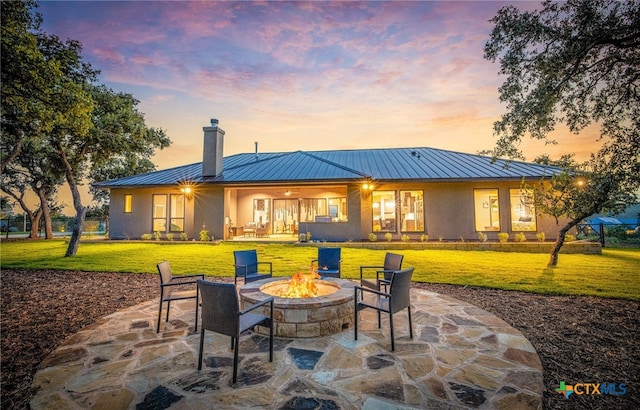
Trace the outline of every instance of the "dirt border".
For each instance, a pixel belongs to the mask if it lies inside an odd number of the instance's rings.
[[[413,283],[414,286],[449,295],[482,308],[500,317],[522,332],[535,348],[543,364],[545,389],[542,406],[547,409],[625,409],[640,408],[640,350],[638,339],[640,332],[640,302],[590,297],[544,296],[520,292],[447,285]],[[157,275],[44,270],[3,269],[1,275],[1,360],[2,372],[0,406],[4,409],[25,409],[34,393],[31,384],[39,363],[68,337],[102,317],[114,312],[157,297],[158,287]],[[582,383],[626,383],[627,392],[623,395],[572,395],[567,399],[555,392],[561,380],[569,384]]]

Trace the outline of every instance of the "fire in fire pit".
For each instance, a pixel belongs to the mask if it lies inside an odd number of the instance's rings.
[[[318,296],[318,287],[315,282],[315,278],[319,279],[322,277],[316,272],[312,272],[308,273],[296,272],[286,284],[279,283],[279,286],[268,286],[268,290],[266,293],[276,296],[286,298],[309,298]]]
[[[317,281],[314,279],[321,279],[321,276],[316,272],[305,273],[299,272],[292,276],[290,280],[280,280],[263,285],[259,290],[270,295],[284,298],[297,299],[314,298],[320,296],[325,296],[334,293],[341,287],[334,283],[330,283],[323,281]]]
[[[288,297],[280,295],[289,293],[290,283],[301,281],[302,277],[298,276],[295,280],[272,278],[264,279],[248,283],[241,287],[239,291],[243,307],[260,302],[270,296],[274,296],[274,307],[275,337],[301,338],[325,336],[343,331],[352,326],[354,316],[353,312],[354,282],[341,279],[317,280],[315,274],[307,274],[307,278],[309,278],[317,289],[317,295],[310,297]],[[267,334],[270,329],[259,327],[255,330],[260,333]]]

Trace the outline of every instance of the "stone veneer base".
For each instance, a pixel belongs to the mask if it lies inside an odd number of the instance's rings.
[[[275,324],[274,333],[275,337],[300,338],[306,338],[326,336],[339,333],[352,327],[354,318],[353,314],[354,282],[342,279],[326,278],[317,282],[321,283],[339,286],[339,290],[332,294],[311,298],[290,298],[274,297],[274,320]],[[283,280],[282,276],[248,283],[239,289],[240,298],[244,309],[248,305],[258,303],[271,296],[259,290],[263,285]],[[269,328],[257,327],[256,332],[269,335]],[[264,307],[263,314],[268,315],[268,308]]]

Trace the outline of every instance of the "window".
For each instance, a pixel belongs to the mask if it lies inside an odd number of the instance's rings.
[[[396,231],[396,191],[373,191],[372,198],[373,231],[392,232]]]
[[[185,208],[185,198],[184,194],[170,194],[170,232],[184,232]]]
[[[423,191],[400,191],[401,205],[401,230],[409,232],[424,232],[425,229],[424,224],[423,197]]]
[[[304,198],[300,200],[300,222],[313,222],[316,220],[316,216],[329,216],[329,211],[327,207],[327,200],[324,198]]]
[[[269,198],[258,198],[253,200],[253,222],[255,222],[261,226],[265,226],[270,222],[271,206],[270,208],[271,203]]]
[[[533,191],[526,189],[510,189],[511,222],[511,227],[512,231],[537,231]]]
[[[132,195],[130,194],[125,194],[124,197],[124,213],[131,213],[132,211]]]
[[[298,214],[298,199],[273,199],[273,233],[279,233],[292,232],[296,223]]]
[[[183,232],[185,223],[185,194],[172,194],[170,195],[162,194],[153,195],[153,199],[152,232]]]
[[[329,198],[329,214],[334,222],[336,221],[345,222],[348,220],[347,213],[347,201],[346,197],[338,197],[334,198]]]
[[[474,194],[475,222],[475,227],[476,231],[500,231],[500,219],[499,210],[498,189],[475,189]]]
[[[167,195],[153,195],[153,213],[152,228],[153,232],[166,232],[167,204]]]

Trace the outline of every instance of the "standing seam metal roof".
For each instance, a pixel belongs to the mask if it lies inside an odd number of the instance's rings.
[[[240,184],[358,181],[368,179],[379,181],[450,181],[536,178],[547,177],[558,172],[559,168],[527,162],[499,160],[493,163],[490,157],[431,148],[421,147],[417,148],[405,148],[286,152],[282,153],[237,154],[223,158],[223,173],[214,177],[202,177],[202,163],[196,163],[159,171],[116,179],[94,184],[99,188],[132,187],[171,185],[186,181],[197,183]]]

